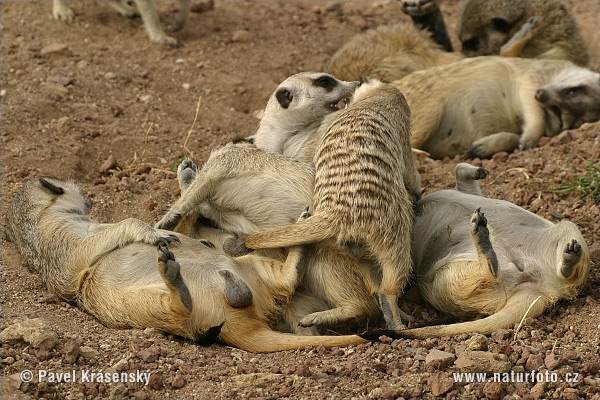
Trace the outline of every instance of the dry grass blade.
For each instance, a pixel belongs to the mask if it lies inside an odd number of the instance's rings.
[[[195,116],[192,125],[189,130],[186,138],[183,145],[184,150],[186,151],[189,156],[193,158],[194,154],[193,152],[188,149],[187,144],[194,128],[198,117],[200,107],[202,100],[202,96],[199,96],[195,113]]]
[[[531,303],[523,316],[515,332],[513,340],[514,341],[516,340],[518,332],[519,332],[522,326],[524,321],[528,315],[531,309],[535,304],[542,296],[540,295]]]

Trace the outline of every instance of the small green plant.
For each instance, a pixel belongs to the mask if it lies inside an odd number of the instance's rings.
[[[596,203],[600,203],[600,167],[592,162],[582,158],[586,165],[586,169],[585,173],[574,177],[568,185],[554,190],[557,192],[579,192],[581,200],[588,196],[592,197]]]
[[[174,159],[171,165],[170,170],[173,171],[177,171],[177,169],[179,165],[186,157],[187,156],[183,153],[174,158]]]

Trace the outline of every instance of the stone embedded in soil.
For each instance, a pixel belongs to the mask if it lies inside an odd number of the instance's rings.
[[[436,349],[432,349],[425,358],[425,365],[431,365],[437,368],[443,368],[447,366],[452,364],[456,358],[454,354]]]
[[[144,349],[138,352],[137,356],[143,360],[143,361],[151,363],[156,361],[158,359],[159,355],[159,349],[155,347],[149,347],[151,348]]]
[[[528,372],[535,371],[539,371],[539,370],[543,365],[544,367],[544,359],[541,354],[533,354],[528,357],[526,362],[525,364],[525,368]]]
[[[112,154],[102,163],[102,165],[98,168],[98,172],[102,174],[107,174],[110,169],[114,169],[116,167],[117,163],[116,159],[114,158]]]
[[[125,359],[121,359],[111,367],[107,370],[111,371],[115,371],[120,372],[129,369],[129,362]]]
[[[507,356],[503,354],[497,354],[489,352],[464,350],[459,356],[454,363],[460,371],[467,372],[497,372],[501,373],[510,371],[512,365]]]
[[[282,383],[281,382],[283,375],[279,374],[267,373],[253,373],[249,374],[242,374],[231,377],[231,381],[235,384],[242,387],[247,387],[264,388],[272,384]]]
[[[99,352],[93,348],[89,346],[81,346],[80,349],[80,355],[84,357],[85,358],[91,358],[95,357],[99,355]]]
[[[493,332],[492,331],[491,337],[493,340],[498,341],[505,340],[511,338],[513,335],[513,331],[512,331],[508,329],[499,329]]]
[[[30,319],[10,325],[0,333],[0,343],[14,343],[19,341],[23,341],[36,348],[44,348],[51,351],[58,343],[58,335],[53,331],[51,329],[46,322],[38,318]]]
[[[469,339],[466,342],[467,347],[466,350],[476,350],[487,351],[488,349],[488,338],[485,336],[481,334],[476,333]]]
[[[488,399],[493,400],[499,400],[497,399],[503,398],[502,397],[504,393],[504,384],[500,382],[486,382],[483,388],[483,392]]]
[[[68,48],[66,44],[60,43],[53,43],[43,47],[40,51],[41,56],[54,53],[59,53],[64,51]]]
[[[430,378],[428,379],[428,383],[431,389],[432,394],[437,397],[442,395],[452,389],[454,385],[454,381],[449,373],[438,372],[433,374],[432,374]]]
[[[64,360],[66,363],[73,364],[75,363],[80,353],[80,346],[74,341],[72,340],[68,340],[63,346],[62,352],[64,355]]]
[[[553,353],[551,353],[546,356],[544,360],[544,364],[548,370],[553,370],[559,366],[562,361],[562,357]]]
[[[547,383],[545,382],[538,382],[531,388],[530,393],[531,397],[535,400],[538,400],[543,398],[546,397],[546,393]]]
[[[164,385],[162,377],[159,373],[155,373],[150,376],[150,377],[148,385],[151,389],[156,390],[160,390],[162,389]]]
[[[175,389],[177,389],[181,388],[185,386],[186,382],[185,378],[180,374],[176,374],[171,383],[171,387]]]
[[[59,74],[50,77],[49,80],[51,82],[56,83],[63,86],[67,86],[73,83],[73,78],[65,75]]]

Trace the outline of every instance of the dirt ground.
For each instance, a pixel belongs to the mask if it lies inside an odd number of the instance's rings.
[[[201,163],[213,149],[236,137],[252,134],[257,126],[256,116],[277,84],[289,75],[304,70],[320,70],[328,58],[355,33],[384,24],[408,20],[396,2],[217,1],[213,10],[192,14],[188,25],[175,36],[186,44],[173,50],[148,41],[140,20],[121,18],[102,2],[78,1],[68,3],[78,17],[70,24],[53,21],[50,2],[2,1],[1,118],[1,162],[2,216],[21,183],[41,173],[75,180],[93,201],[93,217],[106,223],[134,216],[153,224],[178,195],[174,169],[182,155],[191,153]],[[489,338],[466,335],[443,339],[387,341],[345,348],[317,348],[273,354],[253,354],[220,345],[203,346],[152,330],[117,330],[104,327],[95,318],[45,292],[40,278],[26,270],[13,246],[2,238],[1,279],[2,328],[26,319],[42,318],[58,336],[61,343],[52,350],[36,349],[22,342],[1,347],[2,398],[92,399],[99,398],[173,399],[238,398],[532,398],[599,399],[598,340],[600,277],[598,254],[600,224],[597,204],[577,187],[576,180],[599,177],[587,163],[599,164],[598,122],[543,140],[539,148],[472,162],[492,171],[482,186],[487,196],[505,199],[553,221],[568,219],[577,223],[592,251],[592,271],[580,296],[573,302],[562,301],[522,328],[515,339],[512,330],[497,332]],[[452,373],[461,370],[452,362],[426,362],[426,356],[435,348],[459,357],[465,350],[481,350],[509,361],[511,371],[554,370],[562,380],[568,373],[579,373],[577,382],[525,383],[454,383]],[[87,370],[148,371],[153,375],[148,386],[138,383],[21,383],[19,373],[25,369],[54,371]],[[598,70],[598,1],[570,2],[594,56],[591,67]],[[452,186],[456,159],[422,162],[419,168],[426,193]],[[408,298],[412,313],[422,322],[442,316],[410,290]],[[454,36],[458,3],[449,1],[442,6],[450,32]],[[177,2],[156,3],[165,24],[173,23]],[[111,156],[117,164],[107,171],[101,167]],[[199,97],[201,102],[196,123],[192,128]]]

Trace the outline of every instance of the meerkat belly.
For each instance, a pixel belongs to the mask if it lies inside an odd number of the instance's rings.
[[[516,89],[512,87],[503,80],[487,80],[473,83],[453,93],[446,101],[440,122],[436,129],[432,131],[422,148],[431,154],[433,158],[439,158],[461,154],[470,148],[473,142],[484,137],[500,132],[520,133],[522,120],[518,108],[520,103],[516,96]]]

